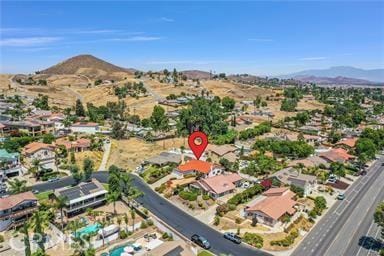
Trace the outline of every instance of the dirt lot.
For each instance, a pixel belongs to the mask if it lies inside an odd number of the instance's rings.
[[[158,154],[163,151],[168,150],[172,148],[179,148],[183,145],[187,145],[185,139],[180,138],[170,139],[152,143],[146,142],[143,140],[135,138],[131,138],[127,140],[113,140],[112,145],[110,157],[107,166],[114,164],[120,167],[130,170],[134,169],[139,164],[145,159]]]
[[[271,89],[267,89],[254,86],[239,85],[230,82],[209,80],[202,82],[202,86],[215,95],[222,97],[228,96],[233,98],[238,101],[245,100],[252,100],[256,98],[256,96],[266,97],[267,96],[273,94],[273,92]]]
[[[94,168],[96,171],[99,167],[100,166],[103,155],[103,152],[101,151],[83,151],[85,152],[81,152],[75,153],[76,164],[81,168],[82,168],[83,164],[83,160],[88,157],[89,158],[94,161]]]

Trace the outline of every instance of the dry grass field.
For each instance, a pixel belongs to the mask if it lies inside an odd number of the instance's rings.
[[[187,145],[186,140],[181,138],[170,139],[162,141],[151,143],[135,138],[131,138],[127,140],[112,140],[112,146],[110,156],[108,162],[108,167],[113,164],[129,170],[131,170],[138,166],[143,160],[156,155],[163,151],[168,150],[172,148],[179,148],[183,145]]]

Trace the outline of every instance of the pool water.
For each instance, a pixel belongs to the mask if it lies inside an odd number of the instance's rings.
[[[88,234],[96,232],[101,228],[101,225],[98,223],[94,223],[96,224],[89,225],[81,229],[76,232],[76,237],[80,237],[84,234]]]
[[[124,248],[127,246],[133,245],[129,243],[124,245],[123,245],[113,249],[113,250],[110,251],[109,256],[120,256],[122,252],[123,253],[124,252]]]

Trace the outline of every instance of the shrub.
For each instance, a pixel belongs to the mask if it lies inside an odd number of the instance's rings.
[[[127,232],[124,230],[120,230],[119,234],[119,238],[122,239],[126,239],[128,236]]]
[[[2,235],[0,235],[0,243],[4,242],[4,236]]]
[[[207,194],[203,194],[205,195],[202,195],[202,199],[205,200],[209,200],[210,198],[211,197]]]
[[[242,221],[242,219],[240,218],[236,218],[235,221],[236,224],[240,224]]]
[[[219,216],[223,216],[225,214],[229,211],[229,205],[225,203],[226,204],[224,204],[217,206],[216,211],[216,212]]]
[[[147,223],[145,222],[147,221],[142,221],[140,227],[142,229],[144,229],[148,227]]]
[[[197,199],[197,193],[194,193],[190,191],[181,191],[179,194],[180,197],[185,200],[192,201],[196,201]]]
[[[220,218],[217,214],[214,219],[214,225],[217,226],[220,224]]]
[[[294,227],[291,231],[284,239],[271,241],[270,244],[270,245],[274,246],[278,246],[287,247],[293,244],[295,240],[299,235],[299,233],[297,229],[295,228]]]
[[[228,204],[231,204],[236,206],[242,203],[245,203],[251,199],[256,195],[261,193],[263,191],[263,187],[259,184],[257,184],[247,189],[240,193],[235,195],[231,198],[228,200]]]
[[[247,243],[257,248],[262,248],[263,246],[263,238],[259,235],[254,233],[250,233],[246,232],[243,237],[243,240]]]
[[[153,220],[149,219],[150,220],[146,220],[148,221],[146,222],[148,226],[153,226],[154,224]]]

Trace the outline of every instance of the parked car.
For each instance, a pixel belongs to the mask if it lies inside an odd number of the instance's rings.
[[[341,193],[339,193],[337,197],[338,200],[344,200],[345,198],[345,194]]]
[[[34,194],[38,194],[39,192],[39,190],[32,190],[33,195]]]
[[[60,180],[60,178],[59,177],[55,177],[50,179],[49,178],[48,182],[54,182]]]
[[[211,246],[207,239],[199,235],[195,234],[193,236],[192,234],[191,241],[193,242],[205,249],[210,249],[211,247]]]
[[[240,244],[241,242],[241,237],[237,236],[235,233],[231,232],[225,232],[224,234],[224,238],[225,238],[237,244]]]

